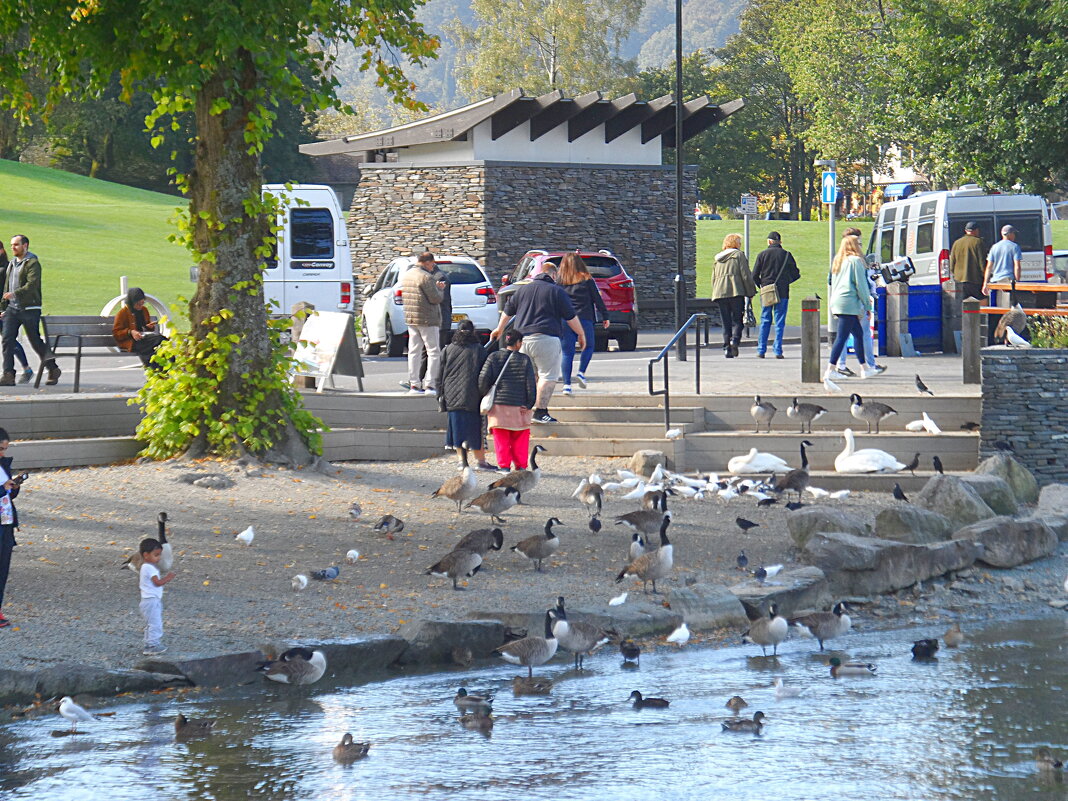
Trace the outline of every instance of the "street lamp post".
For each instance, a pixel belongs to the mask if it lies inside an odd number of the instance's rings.
[[[675,129],[676,172],[676,233],[675,320],[676,332],[682,327],[686,317],[686,287],[684,273],[684,235],[683,182],[683,147],[682,40],[682,0],[675,0]],[[686,337],[681,337],[677,345],[677,360],[686,361]]]
[[[830,284],[830,271],[837,251],[835,233],[835,218],[837,195],[829,205],[828,213],[829,221],[829,249],[828,284]],[[830,344],[837,327],[831,309],[828,285],[827,318],[828,344]],[[835,159],[814,160],[814,167],[821,168],[832,172],[836,171],[837,163]]]

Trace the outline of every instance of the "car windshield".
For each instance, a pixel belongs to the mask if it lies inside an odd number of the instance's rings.
[[[478,267],[469,263],[461,262],[446,262],[438,261],[436,263],[438,268],[445,273],[452,285],[456,285],[485,283],[487,280]]]
[[[613,257],[597,255],[582,256],[583,261],[593,278],[611,278],[622,274],[622,269],[618,261]],[[557,265],[561,262],[562,256],[556,256],[546,259]]]

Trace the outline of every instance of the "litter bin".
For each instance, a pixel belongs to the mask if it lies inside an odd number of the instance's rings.
[[[908,313],[907,330],[912,337],[915,350],[923,352],[942,352],[942,288],[938,285],[908,285]],[[876,289],[876,327],[878,339],[878,354],[882,356],[888,355],[887,289],[883,285]]]

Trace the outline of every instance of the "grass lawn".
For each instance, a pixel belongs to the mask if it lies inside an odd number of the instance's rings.
[[[830,259],[827,222],[777,221],[758,220],[750,222],[750,265],[755,261],[756,254],[766,247],[766,235],[773,230],[782,234],[782,246],[793,253],[801,273],[800,280],[791,286],[791,302],[788,315],[788,325],[800,325],[800,298],[816,293],[826,300],[828,295],[826,282]],[[723,239],[729,233],[743,234],[743,222],[739,220],[703,220],[697,222],[697,296],[708,297],[710,292],[711,267],[715,254],[720,252]],[[1068,249],[1068,221],[1053,221],[1053,249]],[[847,227],[854,225],[862,230],[862,243],[866,246],[874,223],[868,222],[855,223],[838,220],[835,225],[837,237]],[[755,308],[759,315],[759,301]]]
[[[11,235],[22,233],[30,238],[30,249],[41,259],[45,314],[98,314],[106,303],[119,294],[119,276],[127,275],[132,286],[139,286],[169,305],[181,295],[189,298],[195,286],[188,279],[189,253],[182,247],[166,241],[175,228],[168,222],[177,207],[186,205],[182,199],[59,171],[0,159],[0,233],[10,256]]]

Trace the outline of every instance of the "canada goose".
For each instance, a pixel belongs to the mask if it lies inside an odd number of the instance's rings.
[[[630,662],[639,662],[641,650],[639,646],[632,640],[628,638],[624,640],[620,643],[619,650],[625,661]]]
[[[867,433],[871,434],[873,423],[875,427],[874,433],[879,434],[879,422],[886,417],[897,414],[896,410],[886,404],[871,401],[864,403],[859,395],[854,393],[850,397],[851,405],[850,410],[853,417],[866,422],[868,427]]]
[[[818,640],[820,652],[824,650],[824,642],[843,635],[851,629],[851,620],[845,609],[845,604],[839,600],[834,606],[831,612],[818,612],[788,620],[790,626],[796,627]]]
[[[661,497],[667,491],[660,489],[646,490],[640,497],[640,505],[642,510],[657,510],[662,502]]]
[[[786,409],[787,418],[799,420],[801,426],[800,433],[812,433],[812,425],[813,421],[826,414],[827,410],[823,407],[816,404],[808,403],[798,403],[796,396],[791,406]],[[807,432],[805,431],[806,423],[808,428]]]
[[[928,638],[915,641],[911,649],[913,659],[921,660],[926,659],[933,659],[939,649],[939,641],[935,638]]]
[[[458,710],[462,712],[471,712],[480,711],[484,714],[489,715],[492,711],[492,696],[486,695],[487,696],[473,695],[469,694],[465,688],[461,687],[454,698],[454,703]]]
[[[812,447],[813,443],[805,439],[800,444],[801,467],[790,471],[775,483],[775,490],[781,492],[796,492],[800,503],[802,492],[808,487],[810,479],[808,468],[809,463],[805,447]]]
[[[660,493],[660,510],[652,509],[648,510],[644,509],[631,512],[615,517],[616,525],[625,525],[634,532],[647,535],[654,535],[660,530],[663,520],[670,518],[671,514],[667,509],[667,493]]]
[[[503,545],[503,533],[500,528],[486,529],[473,530],[466,535],[455,545],[454,550],[467,550],[484,557],[491,550],[500,551]]]
[[[906,467],[889,453],[876,449],[867,449],[855,450],[855,442],[852,430],[847,428],[844,432],[846,444],[844,450],[835,458],[835,471],[842,473],[865,473],[898,472]]]
[[[650,708],[667,708],[671,702],[662,698],[644,698],[640,691],[634,689],[627,700],[634,702],[632,703],[633,709],[640,710]]]
[[[73,701],[72,697],[66,696],[61,699],[58,709],[60,715],[71,722],[71,731],[75,733],[77,724],[81,722],[92,722],[97,719],[85,709]]]
[[[893,489],[892,494],[895,499],[901,501],[908,502],[908,498],[902,489],[899,483],[895,483]]]
[[[630,575],[640,578],[643,582],[643,592],[646,592],[646,584],[651,581],[653,585],[653,594],[657,594],[655,581],[670,576],[673,568],[673,548],[667,537],[667,530],[671,520],[670,516],[664,516],[660,528],[660,547],[655,551],[643,554],[622,570],[616,577],[616,582],[621,582],[625,576]]]
[[[1058,771],[1063,768],[1063,761],[1054,758],[1050,749],[1044,746],[1037,749],[1036,754],[1036,766],[1038,770],[1043,772]]]
[[[775,695],[777,700],[782,700],[786,698],[798,697],[804,694],[806,688],[792,687],[785,686],[781,677],[777,677],[774,681],[773,686],[775,689]]]
[[[431,497],[445,497],[455,502],[457,506],[457,514],[461,513],[463,502],[475,497],[478,493],[478,486],[476,476],[469,464],[467,442],[461,446],[461,454],[463,465],[463,469],[461,473],[448,479],[436,490],[432,493]]]
[[[494,724],[494,720],[490,714],[477,711],[472,711],[461,716],[459,720],[462,726],[466,729],[480,731],[488,733],[492,728]]]
[[[632,535],[632,539],[628,553],[628,563],[631,563],[645,553],[645,543],[639,533],[635,532]]]
[[[725,706],[737,715],[741,709],[748,707],[748,703],[740,696],[734,695],[726,702]]]
[[[564,596],[559,596],[553,628],[553,632],[559,642],[559,647],[574,654],[575,669],[582,670],[585,656],[591,654],[598,648],[610,640],[601,628],[593,624],[585,622],[576,622],[568,619],[564,606]]]
[[[743,635],[743,642],[751,642],[762,647],[762,654],[766,657],[766,647],[770,645],[773,649],[773,655],[777,655],[777,646],[787,637],[789,625],[786,619],[778,614],[777,604],[771,604],[767,615],[763,615],[748,605],[743,603],[746,613],[750,620],[750,627]]]
[[[478,508],[484,513],[490,515],[492,522],[505,523],[502,513],[512,508],[520,502],[520,491],[513,487],[508,487],[491,489],[468,502],[465,508],[473,506]]]
[[[572,496],[576,498],[587,507],[587,512],[593,514],[591,507],[595,507],[597,513],[602,512],[603,500],[603,486],[598,482],[592,482],[587,479],[583,479],[578,488]]]
[[[754,402],[750,409],[750,413],[755,422],[755,426],[754,433],[758,433],[762,424],[767,428],[768,433],[770,433],[771,427],[771,423],[778,409],[771,403],[766,401],[762,402],[761,398],[758,394],[754,399]]]
[[[877,670],[877,666],[871,663],[866,663],[851,661],[843,663],[838,657],[833,657],[829,660],[830,670],[830,675],[836,678],[840,676],[874,676]]]
[[[167,540],[166,527],[168,516],[165,511],[160,511],[157,517],[157,532],[156,539],[161,543],[162,549],[161,555],[157,565],[161,575],[165,575],[171,571],[174,563],[173,545]],[[125,558],[122,563],[120,569],[128,569],[138,574],[143,563],[143,557],[139,549],[135,553]]]
[[[450,552],[435,564],[427,569],[423,575],[451,578],[454,590],[462,589],[458,584],[458,579],[472,577],[480,569],[482,562],[482,556],[473,551],[456,549]]]
[[[388,514],[380,519],[373,527],[373,531],[390,535],[398,533],[404,529],[404,521],[392,515]]]
[[[722,730],[731,732],[750,733],[761,734],[766,718],[765,714],[761,711],[756,711],[751,719],[733,717],[722,721]]]
[[[277,660],[260,663],[256,670],[264,673],[267,679],[281,683],[295,685],[308,685],[316,682],[324,675],[326,668],[326,658],[322,651],[297,647],[286,652]]]
[[[201,737],[209,735],[216,723],[216,719],[211,718],[201,719],[192,719],[188,718],[180,712],[175,719],[175,733],[177,738],[186,738]]]
[[[537,454],[547,450],[540,444],[534,446],[530,452],[530,469],[516,469],[490,484],[491,489],[514,487],[518,492],[525,494],[533,490],[537,485],[541,476],[541,470],[536,461]]]
[[[355,761],[366,756],[371,746],[369,742],[354,742],[352,733],[346,733],[339,744],[334,747],[332,753],[334,759],[339,762],[345,763]]]
[[[732,457],[728,462],[727,468],[730,473],[735,474],[770,473],[785,472],[790,469],[788,463],[773,454],[758,452],[756,448],[752,448],[747,455]]]
[[[544,528],[544,535],[535,535],[527,538],[512,546],[510,550],[520,553],[535,563],[535,569],[540,572],[543,560],[549,558],[558,548],[560,543],[559,539],[552,529],[554,525],[562,525],[556,517],[547,519]]]
[[[957,648],[964,642],[964,635],[958,622],[952,625],[943,635],[943,640],[946,646],[950,648]]]
[[[549,661],[556,653],[558,646],[558,642],[552,630],[553,614],[552,609],[545,612],[544,629],[544,637],[531,635],[506,644],[494,650],[504,659],[511,663],[528,667],[528,679],[532,678],[532,666],[539,666]]]
[[[1010,328],[1017,334],[1021,334],[1027,329],[1027,316],[1021,304],[1017,303],[1010,308],[1006,313],[1002,315],[995,329],[995,339],[1004,343],[1007,336],[1007,332]]]

